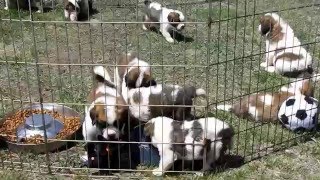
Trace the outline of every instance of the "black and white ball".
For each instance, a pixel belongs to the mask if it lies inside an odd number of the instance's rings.
[[[318,102],[316,99],[302,95],[295,95],[297,96],[292,96],[282,103],[278,113],[278,118],[285,127],[289,129],[294,131],[305,130],[310,130],[317,126],[318,119]]]

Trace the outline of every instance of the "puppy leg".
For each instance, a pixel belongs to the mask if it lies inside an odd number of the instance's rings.
[[[5,5],[4,10],[8,10],[8,1],[10,0],[5,0]]]
[[[266,68],[272,66],[273,66],[274,59],[275,55],[274,52],[269,52],[266,54],[266,58],[265,62],[261,63],[260,66],[264,68]]]
[[[174,39],[173,39],[168,31],[168,29],[169,29],[167,24],[160,24],[160,31],[165,38],[169,43],[174,43]]]
[[[153,175],[158,176],[162,176],[165,172],[163,171],[166,171],[171,168],[172,164],[177,160],[177,156],[173,151],[168,149],[161,153],[162,152],[159,152],[160,156],[160,160],[159,167],[153,170]]]
[[[146,24],[149,20],[149,18],[146,14],[143,19],[144,22],[146,22],[142,24],[142,26],[143,30],[147,31],[148,29],[146,26]]]

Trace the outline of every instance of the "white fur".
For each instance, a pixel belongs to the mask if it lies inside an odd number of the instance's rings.
[[[153,8],[157,10],[161,10],[161,13],[159,19],[157,19],[160,23],[160,31],[161,33],[169,43],[174,43],[174,39],[171,36],[169,32],[173,29],[175,29],[168,21],[168,17],[169,13],[174,12],[178,13],[181,23],[178,24],[176,29],[178,30],[182,30],[182,29],[185,25],[183,22],[185,21],[185,17],[182,12],[177,10],[171,9],[164,7],[159,3],[155,2],[153,2],[149,4],[148,8]],[[144,27],[145,29],[145,26]]]
[[[158,149],[160,157],[160,162],[158,167],[152,171],[155,176],[160,176],[164,174],[172,165],[175,161],[179,159],[188,160],[201,160],[206,157],[206,162],[202,170],[202,171],[206,171],[210,169],[212,164],[220,157],[220,151],[222,147],[222,143],[220,138],[216,137],[219,132],[224,129],[229,128],[229,125],[220,120],[213,117],[207,118],[202,118],[197,120],[201,125],[202,130],[203,128],[203,134],[202,138],[198,139],[193,139],[193,135],[192,126],[195,121],[184,121],[182,127],[185,129],[189,129],[189,131],[185,138],[184,143],[186,143],[186,149],[185,156],[181,156],[176,152],[172,151],[171,147],[174,142],[171,135],[174,130],[175,130],[172,126],[173,119],[165,117],[158,117],[150,120],[149,122],[154,124],[154,130],[153,135],[151,139],[152,144]],[[206,156],[203,156],[200,153],[203,147],[204,143],[204,138],[211,140],[211,151],[206,153]]]
[[[248,108],[248,111],[251,116],[256,120],[258,121],[259,120],[258,116],[259,118],[259,113],[257,108],[255,108],[257,107],[250,104]]]
[[[218,110],[229,111],[232,109],[232,105],[218,105],[217,108]]]
[[[131,89],[128,93],[128,104],[130,104],[129,109],[131,113],[133,116],[141,121],[145,122],[149,120],[151,115],[150,113],[151,113],[149,109],[149,96],[152,94],[159,94],[161,93],[163,88],[161,84],[156,85],[158,86],[144,87],[133,89]],[[140,92],[141,95],[140,100],[141,101],[140,103],[136,103],[134,102],[132,97],[136,92]]]
[[[103,66],[95,66],[93,70],[95,74],[100,76],[102,77],[106,80],[112,83],[111,76],[110,78],[109,74]]]
[[[306,70],[312,63],[312,59],[311,55],[307,52],[305,48],[301,46],[301,43],[297,37],[295,37],[293,30],[286,22],[275,13],[268,13],[265,15],[270,15],[279,23],[282,28],[282,33],[284,33],[284,37],[280,41],[274,42],[269,39],[266,40],[266,58],[265,62],[261,63],[261,67],[265,68],[266,71],[271,72],[277,72],[282,73],[289,72]],[[303,58],[293,61],[288,61],[281,59],[276,60],[276,58],[283,54],[288,52],[297,55],[301,55]],[[282,49],[282,48],[286,48],[280,51],[276,53],[276,50]],[[261,31],[261,25],[259,25],[259,31]]]
[[[264,105],[268,105],[271,106],[272,105],[273,97],[273,96],[269,94],[265,94],[267,95],[260,97],[260,100],[266,104]]]

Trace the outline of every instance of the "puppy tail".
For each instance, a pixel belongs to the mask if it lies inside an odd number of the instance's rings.
[[[216,109],[226,111],[232,111],[232,105],[218,105]]]
[[[201,97],[206,97],[206,91],[204,89],[200,88],[198,88],[198,89],[193,86],[191,86],[184,88],[184,90],[185,95],[187,95],[187,96],[192,98]]]
[[[202,97],[206,97],[206,91],[204,89],[200,88],[196,89],[196,94],[195,92],[196,97],[200,97],[198,96]]]
[[[144,3],[147,7],[148,6],[151,4],[151,1],[149,0],[145,0]]]
[[[104,83],[112,87],[115,87],[115,85],[111,80],[111,78],[107,70],[102,66],[95,66],[93,70],[95,75],[97,76],[95,77],[98,82]]]

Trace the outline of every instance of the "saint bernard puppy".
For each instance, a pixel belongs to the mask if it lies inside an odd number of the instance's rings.
[[[174,162],[179,159],[182,160],[204,160],[201,176],[203,172],[210,170],[215,163],[222,161],[227,150],[230,150],[232,146],[232,139],[234,135],[234,129],[226,123],[213,117],[202,118],[191,121],[176,121],[167,117],[158,117],[150,120],[144,125],[144,131],[147,136],[150,136],[152,145],[158,149],[160,157],[159,166],[152,171],[155,176],[162,176],[165,172],[169,170]]]
[[[115,85],[116,86],[118,90],[122,95],[125,101],[127,102],[128,98],[128,93],[130,89],[142,87],[148,87],[156,85],[156,82],[152,76],[150,66],[148,63],[138,58],[136,54],[134,53],[127,53],[129,54],[122,55],[118,61],[114,75],[114,79]]]
[[[156,2],[151,2],[150,0],[146,0],[144,1],[145,7],[145,11],[146,13],[143,18],[144,22],[143,27],[144,30],[149,30],[158,29],[168,42],[173,43],[174,43],[174,39],[172,38],[170,33],[172,30],[176,31],[180,31],[184,29],[185,25],[184,23],[185,19],[185,17],[181,11],[167,8]],[[160,22],[158,23],[151,23],[153,22]]]
[[[313,83],[320,80],[320,74],[317,74],[305,79],[301,78],[297,79],[293,82],[286,86],[281,87],[281,89],[277,92],[261,92],[252,94],[244,97],[240,99],[240,101],[232,105],[218,105],[217,109],[225,111],[229,111],[242,118],[246,118],[251,119],[255,121],[266,122],[277,122],[278,116],[278,112],[280,107],[285,100],[291,96],[299,94],[312,97],[314,92],[314,88]]]
[[[94,73],[96,77],[97,84],[90,93],[86,101],[91,105],[88,107],[86,107],[85,114],[85,119],[83,123],[82,130],[83,136],[85,141],[92,141],[97,140],[97,135],[103,135],[104,138],[108,140],[111,139],[115,139],[119,138],[120,134],[119,128],[126,122],[126,117],[128,112],[128,108],[120,93],[119,94],[115,86],[111,82],[111,78],[101,66],[99,66],[94,68]]]
[[[261,17],[260,16],[260,21],[259,30],[262,36],[266,37],[266,58],[265,62],[261,63],[261,67],[265,68],[266,71],[271,72],[277,72],[282,74],[286,73],[297,72],[305,71],[311,68],[312,62],[312,58],[305,48],[301,46],[301,42],[295,35],[292,29],[286,21],[285,21],[275,13],[268,13]]]
[[[200,88],[196,89],[195,87],[191,86],[182,87],[177,85],[163,84],[158,84],[154,86],[137,88],[129,90],[128,97],[128,101],[130,113],[132,116],[141,121],[146,122],[150,119],[159,116],[163,116],[170,117],[176,120],[190,120],[194,117],[191,114],[191,109],[193,105],[193,99],[199,96],[205,97],[206,95],[205,90]]]

